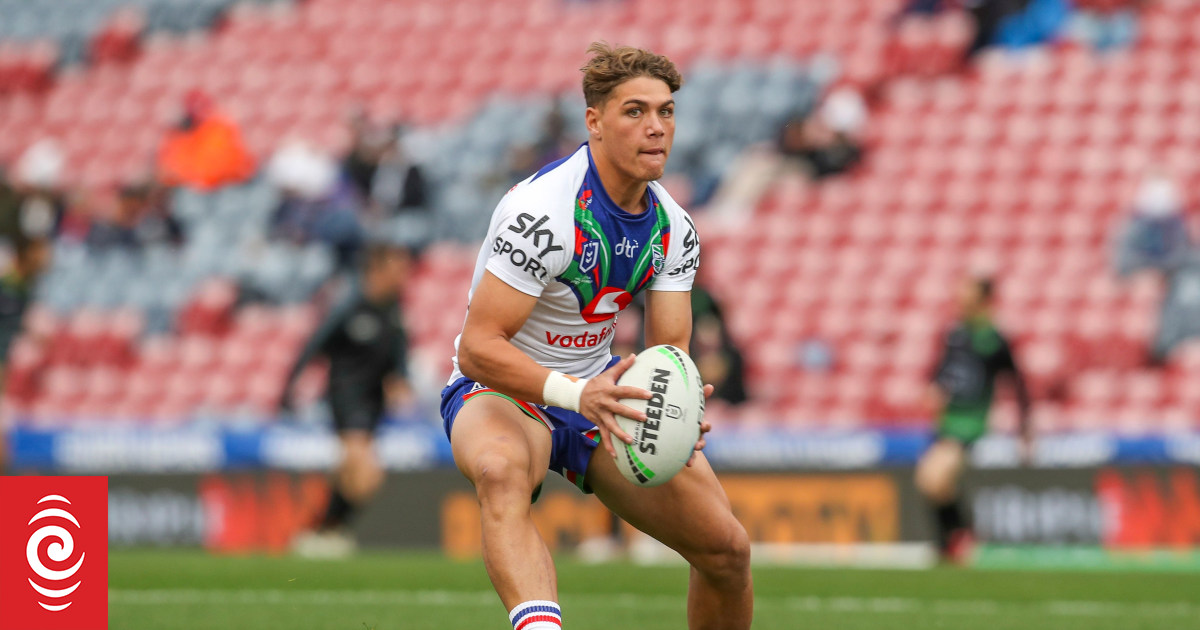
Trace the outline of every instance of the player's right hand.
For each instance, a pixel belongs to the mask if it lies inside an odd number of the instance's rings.
[[[645,421],[646,415],[620,403],[619,399],[651,399],[651,394],[647,390],[634,387],[617,385],[617,380],[634,362],[635,354],[624,358],[603,373],[589,380],[581,395],[580,402],[580,413],[596,425],[600,433],[601,442],[606,451],[614,458],[618,455],[612,441],[613,435],[625,443],[632,443],[633,438],[620,428],[614,416],[617,414],[638,421]]]

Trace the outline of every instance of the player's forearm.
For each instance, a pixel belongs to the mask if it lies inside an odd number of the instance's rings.
[[[690,356],[690,333],[687,337],[676,334],[655,334],[649,330],[647,330],[645,339],[646,347],[652,347],[658,345],[671,345],[678,348]]]
[[[459,368],[465,376],[490,388],[517,399],[543,405],[543,387],[551,370],[538,364],[502,336],[468,340],[464,338],[459,347]]]
[[[690,341],[693,327],[690,292],[667,292],[649,291],[646,304],[645,327],[645,341],[647,347],[665,344],[675,346],[690,355]]]

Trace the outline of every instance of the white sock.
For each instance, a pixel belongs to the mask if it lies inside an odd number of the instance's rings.
[[[555,602],[540,600],[531,600],[518,605],[510,611],[509,616],[514,630],[561,630],[562,626],[560,606]]]

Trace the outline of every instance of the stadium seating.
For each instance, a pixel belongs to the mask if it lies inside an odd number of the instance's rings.
[[[1038,401],[1033,415],[1041,431],[1112,429],[1134,432],[1200,425],[1200,348],[1186,344],[1163,370],[1145,368],[1141,350],[1152,331],[1162,288],[1148,278],[1117,281],[1108,266],[1108,237],[1150,160],[1174,170],[1189,193],[1200,187],[1200,67],[1186,61],[1200,43],[1200,8],[1182,0],[1164,0],[1146,7],[1139,44],[1103,57],[1070,45],[1028,51],[1018,58],[988,52],[962,73],[955,62],[970,28],[957,16],[890,29],[899,2],[656,1],[312,0],[297,4],[140,1],[150,31],[181,31],[208,25],[219,10],[224,22],[203,37],[149,36],[136,59],[58,74],[53,85],[0,93],[0,161],[47,135],[61,140],[79,184],[91,186],[120,181],[143,169],[187,89],[205,88],[242,124],[250,147],[262,157],[287,137],[299,136],[335,152],[347,146],[344,113],[363,102],[375,116],[408,121],[407,148],[425,161],[435,188],[439,237],[479,238],[488,212],[507,183],[487,180],[510,146],[534,139],[555,94],[576,90],[583,43],[598,37],[656,48],[681,61],[687,72],[672,168],[718,177],[747,144],[771,139],[782,116],[809,105],[836,76],[864,86],[888,77],[870,121],[867,160],[855,173],[817,185],[785,178],[733,223],[697,213],[704,238],[706,277],[727,308],[733,334],[746,348],[753,403],[713,410],[730,421],[844,428],[926,423],[921,397],[940,334],[953,315],[956,282],[970,271],[993,270],[1000,281],[999,320],[1012,335]],[[7,398],[41,423],[79,416],[171,422],[222,409],[251,419],[272,409],[288,362],[316,317],[311,293],[333,271],[328,252],[262,240],[273,192],[259,183],[205,195],[180,190],[175,205],[195,234],[182,251],[145,251],[141,260],[60,245],[29,334],[54,341],[48,345],[17,342]],[[407,301],[417,363],[428,373],[443,374],[465,296],[475,249],[446,241],[428,251]],[[113,4],[78,13],[61,32],[39,26],[49,3],[0,0],[0,9],[21,6],[21,18],[0,29],[0,41],[96,34]],[[276,306],[230,309],[213,277],[253,287]],[[826,371],[804,368],[802,344],[813,339],[828,345],[835,361]],[[1012,403],[1002,399],[995,422],[1012,426]],[[5,60],[27,52],[0,48],[0,73]],[[242,344],[251,338],[267,351],[246,353]],[[517,22],[529,30],[514,40],[508,32]],[[105,351],[56,350],[76,344]],[[80,365],[83,355],[107,358]]]
[[[1195,343],[1186,345],[1163,371],[1144,367],[1146,342],[1152,334],[1162,289],[1151,277],[1117,282],[1108,262],[1109,236],[1132,196],[1132,187],[1153,162],[1168,167],[1193,192],[1200,171],[1187,156],[1198,148],[1194,130],[1196,69],[1177,62],[1180,46],[1170,24],[1200,24],[1195,8],[1183,3],[1165,3],[1146,12],[1143,43],[1106,59],[1073,47],[1040,51],[1020,60],[993,53],[980,61],[974,76],[964,79],[903,76],[892,81],[872,124],[874,137],[865,167],[846,182],[788,188],[755,210],[764,223],[706,245],[708,264],[726,265],[729,257],[776,257],[800,247],[817,249],[789,256],[790,273],[769,275],[770,292],[797,304],[793,315],[836,346],[837,362],[832,375],[794,371],[786,377],[762,378],[781,368],[779,343],[796,348],[795,324],[759,315],[779,299],[732,280],[738,273],[725,268],[723,287],[738,337],[749,341],[758,396],[775,401],[775,415],[801,422],[842,426],[841,412],[865,396],[870,412],[853,419],[861,423],[922,419],[919,398],[903,391],[922,387],[939,333],[952,317],[954,281],[972,272],[991,271],[1000,279],[999,320],[1012,334],[1038,399],[1033,416],[1042,431],[1112,429],[1131,433],[1198,426],[1200,411],[1182,383],[1200,382],[1194,363]],[[827,395],[786,391],[781,382],[820,382]],[[1002,404],[995,422],[1011,427],[1014,417],[1012,404]],[[747,264],[748,269],[770,269],[771,261],[762,259]],[[761,330],[764,325],[788,327],[781,333]],[[892,263],[908,258],[909,264],[898,269]],[[787,222],[772,218],[786,212]]]

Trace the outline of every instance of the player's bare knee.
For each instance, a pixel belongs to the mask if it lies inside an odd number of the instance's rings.
[[[506,512],[515,505],[527,510],[529,498],[532,492],[527,465],[506,453],[494,451],[478,456],[471,467],[471,476],[482,508],[487,512]]]
[[[735,520],[721,532],[714,536],[710,544],[699,553],[693,556],[692,564],[711,584],[739,589],[744,588],[750,578],[750,565],[751,547],[749,538],[744,528]]]

